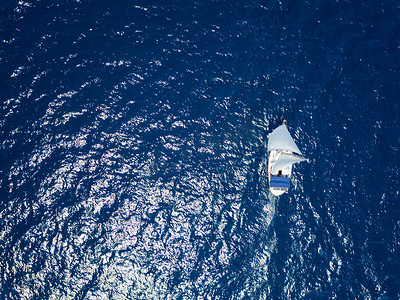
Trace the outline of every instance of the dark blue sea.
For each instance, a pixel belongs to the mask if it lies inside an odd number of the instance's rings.
[[[0,299],[400,299],[400,2],[392,0],[278,0],[212,1],[3,0],[0,9]],[[310,161],[295,165],[290,192],[278,198],[269,193],[267,175],[267,136],[285,119],[299,148]]]

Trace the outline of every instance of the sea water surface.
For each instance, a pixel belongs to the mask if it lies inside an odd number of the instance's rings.
[[[130,1],[80,0],[58,1],[8,0],[0,5],[0,299],[399,299],[400,292],[400,3],[392,0],[278,1]],[[303,153],[311,162],[295,165],[290,193],[277,198],[269,193],[266,173],[267,135],[284,120],[288,120],[289,129]]]

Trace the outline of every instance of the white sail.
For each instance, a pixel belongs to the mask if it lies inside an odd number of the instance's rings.
[[[271,174],[277,174],[279,170],[283,170],[286,167],[302,161],[308,160],[307,159],[302,157],[290,155],[282,154],[281,153],[277,159],[277,160],[273,166]]]
[[[303,155],[302,154],[287,129],[286,125],[282,125],[278,127],[269,135],[268,144],[268,151],[277,150],[285,150],[297,153],[301,155]]]

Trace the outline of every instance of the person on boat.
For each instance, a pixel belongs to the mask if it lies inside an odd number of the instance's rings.
[[[279,170],[277,175],[278,177],[282,177],[282,170]]]

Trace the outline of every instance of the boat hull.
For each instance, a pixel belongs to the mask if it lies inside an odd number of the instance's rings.
[[[280,155],[285,153],[289,153],[291,152],[273,150],[269,152],[268,165],[268,174],[269,188],[271,193],[276,196],[279,196],[285,193],[288,193],[290,181],[292,173],[292,165],[286,167],[281,170],[281,173],[278,177],[278,174],[273,174],[273,168],[276,162]],[[274,184],[271,187],[271,177]]]

